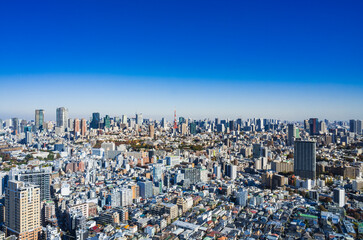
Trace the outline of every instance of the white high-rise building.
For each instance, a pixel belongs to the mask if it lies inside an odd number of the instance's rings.
[[[345,190],[342,188],[335,188],[333,191],[333,198],[334,202],[338,204],[339,207],[343,207],[345,204]]]
[[[122,207],[126,206],[130,206],[132,203],[133,196],[132,195],[132,189],[126,188],[122,188],[120,191],[120,204]]]

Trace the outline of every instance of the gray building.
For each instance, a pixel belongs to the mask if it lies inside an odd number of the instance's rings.
[[[56,126],[61,128],[66,129],[68,124],[68,109],[63,107],[60,107],[56,109]]]
[[[315,141],[305,140],[297,140],[295,141],[294,152],[294,171],[295,175],[299,176],[302,178],[315,179],[316,177],[316,143]]]
[[[153,196],[153,185],[151,181],[147,181],[143,182],[138,182],[137,184],[139,185],[140,195],[143,199],[149,198]]]
[[[51,171],[49,168],[45,168],[39,169],[40,168],[35,168],[32,170],[28,170],[14,168],[10,170],[9,175],[9,180],[14,180],[26,182],[31,183],[40,187],[40,200],[49,200],[51,199],[50,192],[50,175]]]

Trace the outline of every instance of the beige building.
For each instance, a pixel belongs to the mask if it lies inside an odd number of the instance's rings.
[[[6,188],[5,205],[5,213],[6,219],[5,223],[6,235],[8,236],[12,235],[16,235],[19,240],[35,240],[39,239],[39,235],[41,230],[40,217],[40,190],[38,186],[23,182],[10,180],[8,183],[8,187]]]

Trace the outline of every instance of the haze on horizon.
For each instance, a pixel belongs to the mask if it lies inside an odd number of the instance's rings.
[[[125,114],[132,118],[136,112],[141,112],[147,118],[159,119],[163,117],[171,119],[175,108],[178,115],[195,119],[210,118],[250,118],[257,117],[299,121],[312,117],[333,120],[363,119],[363,31],[362,1],[352,1],[348,4],[337,1],[261,1],[257,2],[223,1],[159,1],[155,2],[141,1],[64,1],[60,2],[38,1],[32,2],[22,1],[10,2],[0,4],[0,110],[0,120],[14,117],[34,119],[34,109],[45,109],[45,120],[55,120],[55,108],[63,106],[68,108],[70,117],[90,117],[93,112],[99,112],[103,115],[118,116]]]

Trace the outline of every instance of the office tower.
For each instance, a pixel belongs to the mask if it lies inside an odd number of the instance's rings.
[[[222,170],[220,165],[215,165],[213,169],[213,173],[215,174],[215,178],[218,179],[220,179],[222,176]]]
[[[136,114],[136,124],[138,125],[142,125],[143,121],[143,118],[142,113],[138,113],[140,114]]]
[[[30,131],[26,131],[25,134],[25,142],[27,145],[31,145],[32,143],[32,132]]]
[[[56,109],[56,126],[60,128],[66,129],[68,125],[68,109],[63,107],[60,107]]]
[[[309,120],[305,119],[307,120],[304,120],[304,129],[308,132],[310,132],[310,129]]]
[[[233,120],[230,120],[229,123],[229,127],[230,131],[234,131],[235,129],[235,124]]]
[[[226,171],[226,175],[232,179],[233,180],[237,178],[237,166],[233,165],[234,164],[231,164],[227,165]]]
[[[319,124],[319,128],[320,132],[324,134],[327,133],[327,126],[325,122],[324,121],[320,121]]]
[[[26,239],[27,240],[35,240],[39,239],[41,229],[40,218],[40,191],[38,186],[18,181],[12,181],[12,180],[8,182],[8,187],[6,188],[5,205],[5,216],[6,214],[5,227],[7,236],[14,235],[20,240]]]
[[[225,128],[224,124],[217,124],[216,127],[217,132],[220,133],[224,133],[225,132]]]
[[[266,148],[261,144],[253,144],[253,158],[258,158],[262,157],[267,158],[267,152],[268,152]]]
[[[190,134],[195,135],[197,133],[196,128],[196,123],[193,122],[189,124],[190,132]]]
[[[81,135],[84,136],[86,135],[87,129],[87,123],[86,119],[82,118],[81,121]]]
[[[161,127],[165,129],[166,127],[166,123],[165,118],[162,118],[161,123]]]
[[[40,200],[50,200],[50,177],[51,169],[49,168],[41,168],[43,169],[36,168],[29,170],[13,168],[9,171],[9,180],[13,180],[26,182],[31,183],[40,187]]]
[[[74,119],[70,118],[69,117],[67,127],[69,132],[72,131],[74,131]]]
[[[335,188],[333,191],[333,201],[338,204],[339,207],[344,207],[345,203],[345,190],[342,188]]]
[[[153,180],[154,182],[158,182],[162,179],[163,167],[161,164],[153,164]]]
[[[3,128],[3,123],[4,123],[2,119],[0,119],[0,130],[4,129]]]
[[[264,124],[263,126],[264,120],[265,119],[259,118],[257,119],[256,120],[256,131],[262,131],[264,128]]]
[[[75,136],[79,134],[80,132],[80,122],[78,118],[74,119],[74,134]]]
[[[349,122],[350,132],[355,133],[357,132],[357,121],[353,119],[352,118]]]
[[[104,122],[104,126],[105,130],[106,128],[110,128],[111,126],[111,120],[109,116],[110,115],[106,115],[104,119],[103,118]]]
[[[361,120],[357,120],[356,122],[357,126],[357,134],[361,134],[360,135],[362,134],[362,129],[363,125],[362,127],[362,121]]]
[[[121,122],[123,124],[127,124],[127,116],[126,115],[122,115]]]
[[[219,118],[215,118],[215,125],[221,124],[220,123],[220,122]]]
[[[240,189],[237,193],[237,204],[244,207],[247,205],[248,193],[248,191],[246,190]]]
[[[315,179],[316,177],[316,142],[314,141],[309,141],[297,140],[295,141],[294,152],[294,171],[295,175],[299,176],[302,178]]]
[[[100,114],[97,112],[96,112],[92,114],[92,120],[90,124],[90,128],[95,129],[99,129],[100,127]]]
[[[120,191],[120,206],[125,207],[123,206],[128,206],[132,205],[133,195],[132,189],[126,188],[122,188]]]
[[[17,118],[12,118],[12,122],[13,134],[16,135],[19,133],[19,119]]]
[[[294,124],[288,124],[287,133],[287,145],[289,146],[293,145],[294,141],[294,139],[300,137],[298,136],[299,132],[297,131],[299,131]]]
[[[309,121],[309,127],[310,135],[318,135],[319,133],[318,122],[318,118],[310,118]]]
[[[139,182],[137,183],[139,187],[140,192],[140,196],[145,199],[150,198],[153,196],[153,185],[151,181],[145,181],[143,182]]]
[[[186,135],[187,133],[187,124],[186,123],[182,123],[181,126],[181,133],[182,135]]]
[[[44,118],[44,110],[42,109],[37,109],[39,110],[35,110],[35,129],[34,129],[35,131],[42,130],[43,130]]]
[[[149,134],[150,138],[154,139],[154,135],[155,131],[154,129],[154,125],[149,125]]]

